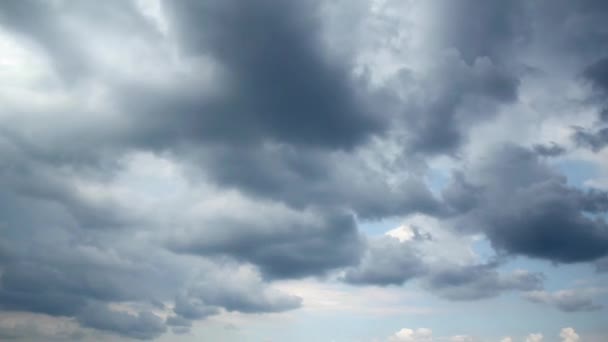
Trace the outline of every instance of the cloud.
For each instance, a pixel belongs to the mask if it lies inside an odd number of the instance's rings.
[[[595,264],[597,272],[602,273],[608,272],[608,257],[604,257],[604,258],[597,260]]]
[[[457,301],[495,297],[503,291],[540,290],[541,275],[522,271],[501,274],[497,265],[449,263],[441,267],[426,235],[398,230],[379,238],[366,237],[359,225],[423,213],[450,229],[452,245],[476,233],[485,235],[501,255],[524,255],[554,262],[595,262],[601,272],[608,250],[605,218],[608,202],[605,191],[575,188],[550,166],[550,157],[564,154],[563,140],[550,146],[524,140],[529,149],[509,145],[468,166],[469,152],[487,144],[479,127],[500,125],[506,116],[517,118],[520,105],[536,112],[513,127],[542,127],[546,118],[561,122],[552,105],[539,103],[530,76],[560,70],[557,78],[581,75],[563,94],[577,116],[581,97],[587,96],[602,125],[605,88],[605,5],[601,2],[508,3],[503,1],[417,4],[396,14],[404,20],[388,20],[373,8],[397,4],[391,1],[375,5],[313,1],[231,0],[163,1],[152,16],[135,1],[85,2],[10,0],[0,3],[0,77],[9,81],[0,88],[0,272],[0,311],[63,318],[88,330],[141,339],[154,339],[169,329],[182,334],[197,320],[228,312],[259,314],[298,309],[305,299],[275,289],[273,281],[309,277],[332,279],[340,272],[347,283],[361,285],[399,285],[416,278],[434,294]],[[605,127],[575,132],[576,142],[597,151],[605,147]],[[31,338],[47,336],[33,325],[13,324],[3,327],[4,335]],[[404,338],[430,339],[430,331],[403,329]],[[560,307],[559,295],[547,294],[534,299]],[[443,189],[443,174],[455,169],[451,184]],[[332,18],[327,6],[348,8]],[[509,139],[518,140],[519,131],[504,129]],[[591,308],[576,301],[564,307]],[[71,331],[55,334],[69,339]],[[357,12],[356,19],[341,14]]]
[[[561,290],[552,293],[544,291],[534,291],[524,294],[523,297],[527,300],[533,302],[547,304],[553,306],[562,311],[567,312],[581,312],[596,311],[602,309],[602,306],[594,303],[591,295],[588,291],[580,290]]]
[[[583,72],[583,76],[599,91],[604,92],[608,91],[608,57],[605,57],[598,60],[587,66]]]
[[[218,273],[215,277],[209,276],[204,277],[193,285],[187,291],[187,296],[197,301],[189,303],[193,306],[221,306],[230,311],[236,311],[246,313],[281,312],[286,310],[298,308],[301,304],[301,298],[291,295],[286,294],[278,290],[267,287],[259,275],[255,270],[244,266],[230,273]],[[222,287],[217,285],[222,283]]]
[[[119,311],[114,311],[103,305],[89,305],[78,315],[77,320],[82,326],[94,328],[99,330],[113,332],[127,336],[132,338],[144,340],[156,338],[167,330],[162,319],[151,312],[145,311],[135,314]]]
[[[252,216],[241,220],[234,216],[218,217],[221,215],[214,215],[211,222],[198,221],[211,227],[205,230],[197,229],[196,233],[185,232],[169,241],[169,246],[174,252],[202,255],[224,255],[233,256],[240,260],[251,262],[259,266],[266,275],[273,278],[299,277],[317,274],[340,267],[356,263],[360,252],[360,240],[353,217],[345,213],[334,213],[314,215],[318,212],[301,213],[282,206],[266,208],[253,203]],[[213,228],[218,226],[224,227],[220,232]],[[265,212],[264,217],[259,214]]]
[[[452,178],[452,182],[444,191],[444,199],[459,216],[452,223],[457,229],[479,231],[486,235],[495,249],[501,252],[528,256],[552,261],[570,263],[596,260],[608,253],[608,244],[607,223],[599,214],[597,218],[588,215],[605,213],[608,209],[608,193],[598,190],[582,190],[568,185],[565,177],[553,170],[534,153],[524,148],[512,145],[507,145],[495,150],[479,165],[468,171],[469,175],[457,174]]]
[[[19,314],[12,314],[2,313],[0,316],[0,338],[4,340],[18,340],[53,341],[78,341],[84,339],[88,334],[73,322],[69,320],[61,318],[54,318],[47,316],[23,313]]]
[[[487,57],[476,58],[470,66],[458,56],[447,53],[443,60],[438,61],[436,68],[422,78],[430,80],[429,84],[422,82],[417,86],[422,88],[423,97],[411,103],[410,116],[406,114],[405,121],[405,126],[408,131],[407,137],[410,153],[420,153],[424,155],[451,154],[457,152],[461,145],[467,142],[469,130],[475,122],[482,122],[495,116],[499,105],[516,101],[519,82],[516,75]]]
[[[561,337],[563,342],[578,342],[580,339],[579,335],[577,334],[573,328],[569,327],[565,328],[563,328],[560,333],[560,337]]]
[[[433,333],[431,329],[423,328],[419,328],[415,330],[410,329],[406,328],[403,328],[388,338],[388,342],[430,342],[434,339],[432,338]]]
[[[555,157],[563,154],[566,152],[565,148],[561,146],[554,143],[550,145],[537,144],[533,146],[533,150],[538,154],[541,156],[550,157]]]
[[[527,291],[542,288],[543,278],[542,274],[532,273],[526,271],[520,270],[504,274],[499,273],[496,269],[497,265],[493,264],[484,264],[480,265],[469,265],[465,266],[451,265],[436,266],[424,280],[425,286],[433,293],[441,297],[451,300],[476,300],[494,297],[499,295],[502,291]]]
[[[595,152],[602,150],[606,146],[608,146],[608,128],[602,128],[594,131],[584,130],[577,130],[574,135],[575,142],[581,146],[590,148]]]
[[[396,238],[388,236],[384,236],[376,239],[370,239],[364,255],[359,265],[346,270],[343,280],[348,283],[360,285],[368,284],[379,285],[398,285],[402,284],[409,279],[419,276],[426,272],[426,266],[420,256],[414,245],[406,242],[401,242]]]
[[[526,337],[525,342],[539,342],[543,341],[543,335],[539,333],[534,333],[530,334]]]
[[[595,124],[592,129],[577,128],[573,135],[573,139],[578,146],[588,148],[597,153],[608,145],[608,127],[603,127],[608,121],[608,103],[605,99],[608,92],[608,57],[603,57],[587,66],[582,73],[584,79],[590,83],[594,91],[590,96],[592,102],[597,103],[599,115],[599,122]]]
[[[170,28],[174,31],[185,54],[199,55],[209,54],[220,64],[227,74],[228,89],[216,103],[203,101],[174,108],[165,108],[152,114],[159,125],[168,124],[170,129],[187,129],[195,139],[212,136],[233,140],[236,130],[255,139],[271,139],[291,144],[350,149],[381,129],[380,121],[366,112],[366,104],[359,100],[355,83],[351,80],[345,65],[332,63],[323,51],[319,29],[317,2],[296,3],[278,3],[266,0],[257,0],[248,4],[232,1],[186,1],[178,3],[168,2],[162,3],[168,14]],[[181,120],[164,114],[167,110],[181,116]],[[161,126],[157,126],[166,132],[172,132]]]

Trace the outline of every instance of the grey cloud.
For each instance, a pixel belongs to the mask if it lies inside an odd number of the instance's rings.
[[[0,310],[7,311],[44,313],[53,316],[76,317],[82,325],[119,334],[141,338],[151,338],[162,332],[153,317],[146,314],[123,325],[117,325],[124,317],[115,318],[110,313],[91,317],[89,306],[93,303],[118,303],[125,302],[146,303],[162,301],[170,302],[176,294],[187,286],[192,271],[200,271],[198,266],[187,266],[192,260],[184,259],[148,241],[134,239],[132,234],[137,234],[141,221],[132,221],[116,226],[105,223],[113,221],[102,218],[101,224],[96,224],[96,215],[81,220],[79,211],[88,210],[94,213],[99,209],[87,209],[87,199],[72,194],[74,178],[62,178],[60,170],[41,163],[23,162],[30,156],[22,154],[20,159],[3,158],[11,163],[2,165],[3,185],[0,200],[3,236],[0,246]],[[266,291],[263,283],[247,289],[252,292],[233,293],[231,298],[221,297],[214,300],[214,313],[225,304],[230,306],[231,310],[239,310],[233,302],[241,300],[237,295],[256,296],[255,290]],[[257,309],[263,310],[263,303],[250,304],[242,310],[255,313]],[[296,302],[291,305],[273,306],[273,311],[287,310],[297,307]],[[113,218],[120,216],[112,204],[105,213]],[[230,271],[209,267],[205,272],[210,278],[213,273]],[[201,319],[208,315],[201,315],[196,319]],[[151,331],[145,330],[149,324]]]
[[[225,103],[215,108],[193,107],[194,112],[175,114],[188,116],[189,120],[178,120],[202,137],[213,131],[223,131],[227,138],[234,138],[234,129],[242,129],[245,123],[250,130],[258,130],[263,137],[294,144],[348,149],[360,143],[370,134],[379,131],[380,122],[364,110],[366,104],[359,101],[356,87],[343,66],[332,63],[324,54],[321,45],[316,1],[307,1],[295,3],[260,0],[245,3],[234,1],[209,1],[164,2],[164,6],[186,53],[199,54],[209,53],[224,66],[229,76],[229,89]],[[166,115],[166,122],[175,121],[175,115]]]
[[[359,218],[367,219],[401,215],[416,212],[435,214],[441,211],[441,205],[419,176],[408,174],[396,178],[397,182],[389,183],[385,172],[377,170],[377,165],[367,163],[362,157],[345,155],[341,153],[323,154],[281,146],[270,145],[257,148],[219,148],[204,152],[194,160],[207,166],[206,170],[215,181],[225,186],[237,188],[251,195],[278,200],[297,208],[316,206],[333,208],[337,206],[347,210],[353,210]],[[386,166],[400,173],[402,165]],[[374,149],[366,152],[374,155],[381,152]],[[247,174],[243,174],[242,169],[248,169]]]
[[[421,153],[425,155],[442,154],[454,154],[467,139],[469,128],[481,121],[487,120],[495,116],[499,105],[515,101],[518,95],[519,79],[517,73],[485,57],[476,58],[471,65],[466,64],[459,56],[452,54],[447,54],[438,64],[433,74],[428,76],[429,80],[419,82],[423,92],[424,96],[408,106],[405,121],[409,136],[409,149],[413,152]]]
[[[596,261],[595,265],[596,267],[596,271],[600,273],[604,273],[608,272],[608,257],[604,257]]]
[[[359,265],[347,269],[344,275],[343,281],[353,284],[360,285],[398,285],[402,284],[408,280],[425,273],[427,267],[419,255],[412,243],[407,242],[401,242],[397,239],[392,237],[380,237],[382,238],[370,239],[364,255]]]
[[[496,270],[497,264],[484,264],[482,265],[460,266],[456,265],[435,267],[424,281],[426,287],[433,293],[441,297],[451,300],[476,300],[494,297],[505,291],[528,291],[542,288],[543,278],[542,274],[532,273],[525,271],[516,271],[509,273],[500,273]]]
[[[217,307],[221,306],[228,311],[235,311],[245,313],[262,313],[279,312],[300,307],[302,299],[296,296],[289,295],[278,290],[267,287],[260,278],[248,268],[241,268],[230,274],[208,275],[189,287],[186,292],[177,297],[174,312],[181,317],[187,319],[197,319],[218,313]]]
[[[78,322],[85,327],[89,327],[104,331],[116,333],[136,339],[146,340],[158,337],[166,331],[166,327],[162,319],[150,312],[145,311],[135,314],[119,311],[114,311],[103,305],[88,305],[77,317]]]
[[[604,123],[608,122],[608,103],[605,99],[608,92],[608,57],[604,57],[594,62],[586,67],[583,72],[583,76],[592,86],[595,91],[591,96],[593,101],[599,105],[599,122],[595,125],[600,127],[594,127],[589,129],[577,128],[572,136],[575,143],[579,146],[588,148],[597,153],[608,145],[608,127],[602,127]]]
[[[599,190],[583,190],[569,186],[565,178],[553,170],[532,151],[511,145],[499,148],[466,177],[466,182],[475,184],[475,186],[463,186],[463,180],[457,176],[444,192],[447,203],[457,203],[451,206],[457,209],[459,200],[472,204],[459,208],[465,210],[451,222],[459,229],[484,232],[494,247],[501,252],[524,255],[559,262],[580,262],[593,260],[608,254],[608,231],[606,222],[600,217],[588,215],[605,213],[608,208],[606,204],[608,194]]]
[[[207,222],[211,229],[206,229],[194,236],[190,234],[175,237],[169,243],[169,247],[176,252],[203,255],[227,255],[256,264],[268,276],[274,278],[298,277],[321,274],[329,270],[355,263],[359,259],[360,247],[360,240],[353,217],[349,214],[333,213],[326,215],[319,213],[321,221],[303,218],[293,217],[288,213],[284,213],[274,218],[272,225],[278,225],[268,227],[266,221],[245,222],[229,219],[217,222]],[[219,226],[223,227],[221,231],[212,229]]]
[[[91,75],[95,67],[93,54],[82,44],[76,43],[78,36],[70,24],[85,22],[98,30],[106,30],[127,29],[132,32],[137,32],[139,36],[150,38],[158,33],[143,17],[135,7],[133,1],[106,1],[102,3],[86,1],[72,2],[51,2],[36,0],[30,0],[18,1],[8,0],[0,4],[0,24],[33,42],[41,48],[49,57],[60,77],[68,81],[82,80]]]
[[[580,129],[575,132],[573,136],[576,143],[580,146],[589,148],[595,152],[597,152],[608,146],[608,127],[595,130],[588,130]]]
[[[190,290],[191,295],[203,298],[205,302],[214,305],[221,305],[229,311],[236,311],[246,313],[280,312],[300,307],[302,299],[296,296],[291,296],[275,290],[265,289],[260,289],[260,291],[255,291],[243,285],[252,285],[250,284],[238,284],[236,283],[226,284],[221,289],[215,284],[211,284],[200,285]]]
[[[584,291],[572,290],[565,290],[556,292],[536,291],[530,292],[523,295],[526,300],[537,303],[541,303],[553,306],[562,311],[567,312],[577,312],[594,311],[602,309],[602,306],[594,303],[591,296]]]
[[[168,326],[187,327],[191,327],[192,323],[193,322],[181,316],[169,316],[166,321]]]
[[[549,145],[541,144],[537,144],[533,146],[533,149],[538,155],[546,157],[555,157],[563,154],[566,153],[566,149],[563,147],[555,143],[553,143]]]
[[[583,76],[592,83],[593,86],[597,88],[601,92],[608,92],[608,56],[598,60],[586,67],[583,73]]]
[[[489,1],[468,0],[456,3],[449,1],[434,1],[443,20],[438,21],[441,43],[445,46],[457,49],[467,62],[472,63],[477,57],[488,57],[495,61],[503,59],[511,54],[517,40],[527,36],[529,28],[526,22],[526,10],[521,1],[512,1],[506,2],[497,0]],[[468,20],[472,17],[478,18],[474,21]]]
[[[536,275],[522,273],[502,275],[488,266],[470,266],[458,271],[427,269],[416,252],[389,238],[364,244],[355,222],[418,213],[441,216],[450,214],[458,228],[485,232],[495,248],[505,252],[567,262],[594,260],[607,254],[606,222],[592,216],[607,211],[604,192],[577,190],[539,161],[537,156],[558,153],[550,149],[532,151],[515,149],[499,152],[476,177],[464,170],[443,193],[444,204],[434,196],[424,182],[424,158],[438,154],[456,154],[475,125],[496,115],[497,107],[518,100],[520,75],[509,51],[525,36],[521,3],[467,1],[452,11],[442,48],[454,47],[459,53],[441,53],[428,75],[411,74],[422,95],[413,103],[390,105],[367,88],[366,80],[353,77],[351,60],[336,60],[323,49],[324,27],[317,1],[165,1],[169,30],[168,36],[158,35],[130,1],[78,2],[49,2],[26,0],[0,3],[0,26],[43,49],[60,75],[67,80],[83,80],[83,88],[43,84],[27,90],[79,103],[40,110],[37,98],[27,99],[27,108],[6,106],[0,121],[0,229],[0,310],[43,313],[77,320],[83,326],[142,339],[158,337],[171,325],[176,332],[185,332],[192,320],[205,318],[223,310],[250,313],[276,312],[298,308],[302,299],[271,289],[267,280],[323,275],[346,266],[345,281],[358,284],[398,284],[427,274],[430,288],[447,299],[490,298],[501,291],[531,289],[537,284]],[[209,181],[222,192],[237,193],[252,202],[271,203],[272,208],[246,216],[238,207],[224,214],[186,222],[185,208],[154,208],[139,216],[131,205],[100,196],[91,200],[79,187],[88,180],[105,189],[113,186],[124,167],[119,160],[131,153],[143,151],[157,153],[196,170],[189,182]],[[104,67],[88,47],[105,48],[105,40],[78,41],[89,30],[113,37],[128,54],[132,45],[173,56],[172,38],[179,39],[176,60],[158,62],[159,74],[134,67],[133,75]],[[108,304],[139,304],[165,302],[174,311],[166,322],[142,308],[138,316],[110,310]],[[601,3],[572,6],[590,20]],[[602,85],[601,64],[585,76],[597,87]],[[226,277],[243,265],[252,265],[254,276]],[[485,30],[478,30],[473,22],[461,18],[476,12]],[[577,26],[569,39],[586,36],[587,29]],[[183,228],[187,235],[166,236]],[[205,79],[207,68],[213,69],[210,81]]]
[[[173,310],[178,316],[172,318],[168,323],[171,325],[183,325],[190,320],[196,320],[220,313],[217,307],[206,305],[201,299],[195,298],[190,298],[184,295],[179,295],[175,300],[175,305]]]
[[[3,2],[1,7],[0,24],[22,34],[41,46],[50,56],[53,61],[62,74],[73,76],[81,73],[88,68],[86,58],[80,50],[66,38],[67,34],[66,30],[62,26],[58,17],[57,8],[53,7],[51,3],[34,0],[28,0],[24,1],[9,1]]]
[[[23,322],[19,322],[15,324],[11,324],[10,319],[6,322],[0,320],[0,339],[11,341],[56,341],[60,342],[65,341],[79,341],[84,339],[88,335],[81,329],[79,329],[69,322],[61,321],[51,324],[44,324],[35,317],[27,317]]]
[[[455,3],[447,1],[434,1],[429,3],[439,18],[431,24],[432,30],[431,38],[437,47],[439,56],[435,62],[435,69],[433,73],[424,77],[429,83],[411,78],[405,82],[415,82],[415,87],[420,87],[422,96],[416,93],[415,98],[428,98],[428,102],[414,99],[414,104],[406,104],[405,125],[409,135],[409,149],[413,152],[421,153],[425,155],[444,154],[457,155],[462,144],[468,141],[470,129],[481,122],[492,119],[497,115],[499,106],[517,101],[521,74],[513,61],[512,48],[524,27],[521,23],[522,11],[519,1],[502,2],[498,1],[472,1]],[[467,20],[472,16],[476,17],[475,21]]]
[[[190,332],[190,328],[186,327],[175,326],[171,328],[172,333],[180,335],[186,334]]]

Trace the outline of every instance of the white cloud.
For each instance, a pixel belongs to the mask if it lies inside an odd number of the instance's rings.
[[[450,342],[474,342],[475,340],[472,336],[466,335],[455,335],[457,336],[453,336],[450,338]]]
[[[543,341],[543,335],[539,333],[534,333],[527,336],[525,342],[539,342]]]
[[[386,231],[386,235],[390,236],[397,239],[401,242],[409,241],[413,239],[415,235],[415,234],[412,228],[406,225],[402,225],[398,227],[387,232]]]
[[[432,334],[432,330],[427,328],[420,328],[415,330],[404,328],[397,332],[393,335],[389,337],[388,341],[391,342],[432,342],[433,340]]]
[[[501,339],[501,342],[513,342],[513,339],[510,337],[503,337],[505,338]]]
[[[569,327],[565,328],[563,328],[560,333],[560,337],[561,337],[563,342],[578,342],[580,339],[579,335],[577,334],[573,328]]]

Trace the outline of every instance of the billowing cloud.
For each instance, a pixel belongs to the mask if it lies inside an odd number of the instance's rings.
[[[403,284],[407,280],[421,275],[426,272],[426,266],[413,245],[400,241],[396,238],[388,236],[370,240],[364,256],[358,266],[347,269],[344,277],[344,281],[354,284],[397,285]]]
[[[541,274],[525,271],[505,271],[510,256],[524,256],[560,263],[594,263],[601,273],[608,255],[608,196],[605,191],[574,185],[555,168],[567,158],[598,158],[606,149],[607,51],[605,25],[608,7],[602,1],[484,1],[447,2],[349,1],[196,0],[174,1],[70,1],[6,0],[0,5],[0,114],[0,311],[11,319],[0,321],[0,337],[30,340],[75,340],[89,333],[152,340],[166,333],[185,333],[199,321],[213,316],[277,313],[300,308],[307,300],[277,289],[277,282],[306,278],[316,281],[341,281],[353,285],[400,286],[414,279],[426,290],[448,300],[474,300],[494,297],[505,291],[525,291],[524,298],[569,311],[592,311],[599,308],[588,296],[569,292],[543,292]],[[407,220],[420,213],[437,223],[439,235],[422,228],[392,230],[384,236],[370,236],[367,227],[390,220]],[[487,239],[501,264],[483,261],[468,243]],[[403,329],[390,338],[406,341],[432,340],[430,329]],[[457,245],[468,254],[466,260],[451,260],[443,247]]]
[[[470,176],[458,174],[444,191],[445,201],[461,216],[453,222],[457,229],[482,231],[489,239],[495,249],[506,253],[526,255],[532,257],[567,263],[594,260],[608,254],[608,231],[606,222],[600,215],[608,210],[608,193],[598,190],[582,190],[568,185],[566,178],[555,171],[538,157],[534,152],[520,147],[509,145],[496,150],[474,170],[469,170]],[[596,218],[593,214],[599,214]]]
[[[433,333],[431,329],[425,328],[419,328],[414,330],[407,328],[403,328],[388,338],[388,342],[432,342],[433,338]]]
[[[562,342],[578,342],[580,339],[579,335],[576,332],[573,328],[569,327],[565,328],[563,328],[560,333],[560,337],[562,338]]]
[[[534,333],[530,334],[526,337],[525,342],[542,342],[543,340],[543,335],[539,333]]]

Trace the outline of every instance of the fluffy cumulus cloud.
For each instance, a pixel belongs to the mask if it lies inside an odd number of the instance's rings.
[[[569,327],[567,328],[563,328],[560,333],[559,335],[562,339],[563,342],[578,342],[580,339],[579,335],[576,332],[573,328]]]
[[[25,340],[134,339],[179,338],[203,321],[289,314],[307,304],[307,297],[282,290],[289,281],[328,282],[356,291],[389,292],[400,286],[441,297],[445,305],[496,297],[505,292],[522,292],[524,300],[566,311],[594,315],[601,308],[603,289],[549,292],[542,287],[554,264],[595,267],[600,278],[608,259],[608,206],[606,154],[608,122],[608,49],[605,26],[608,8],[603,1],[401,1],[147,0],[75,1],[5,0],[0,6],[0,338]],[[431,341],[431,329],[402,329],[389,339],[396,341]],[[509,267],[519,256],[544,261],[542,270],[526,270],[527,264]],[[562,330],[564,341],[578,341],[575,330]],[[487,251],[479,251],[481,242],[488,242]],[[467,342],[468,334],[451,338]]]
[[[525,342],[542,342],[543,340],[543,335],[539,333],[534,333],[530,334],[526,337]]]
[[[407,328],[403,328],[388,338],[388,341],[393,342],[431,342],[433,339],[433,334],[431,329],[425,328],[419,328],[414,330]]]

